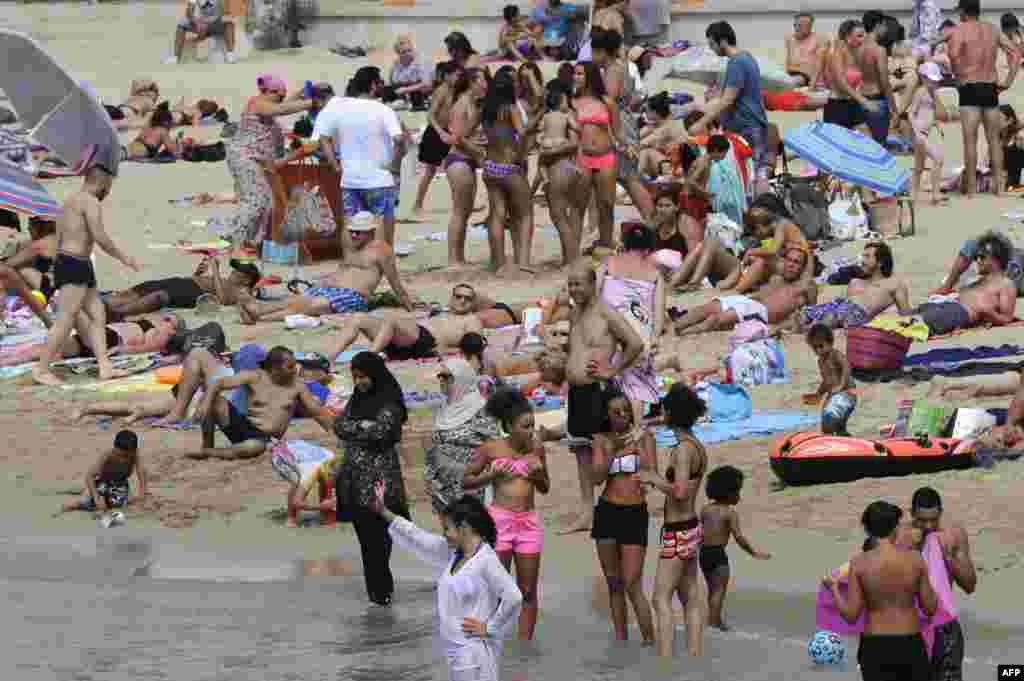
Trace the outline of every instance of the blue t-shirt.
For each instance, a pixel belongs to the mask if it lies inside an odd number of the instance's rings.
[[[746,52],[742,52],[728,59],[723,90],[731,87],[736,89],[737,96],[733,107],[722,112],[720,117],[723,128],[741,135],[744,130],[757,127],[767,128],[768,122],[762,99],[759,67],[754,57]]]

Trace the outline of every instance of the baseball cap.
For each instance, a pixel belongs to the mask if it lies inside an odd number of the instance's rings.
[[[378,227],[377,220],[374,215],[366,211],[362,211],[351,217],[348,222],[347,228],[352,231],[373,231]]]
[[[921,64],[918,70],[921,77],[932,82],[938,82],[942,80],[942,73],[938,64],[929,61]]]

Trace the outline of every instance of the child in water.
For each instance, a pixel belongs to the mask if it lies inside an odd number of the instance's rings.
[[[105,451],[87,472],[84,479],[84,491],[80,499],[66,504],[56,513],[55,517],[69,511],[76,511],[105,512],[112,509],[124,507],[133,499],[139,499],[146,495],[146,474],[139,458],[137,433],[127,430],[122,430],[116,434],[112,449]],[[134,474],[137,478],[138,486],[134,498],[131,492],[129,478]]]
[[[735,507],[739,502],[745,475],[733,466],[725,465],[714,469],[708,476],[705,488],[707,497],[712,501],[701,510],[700,517],[704,535],[704,542],[700,548],[699,563],[707,581],[709,593],[709,625],[724,631],[728,629],[722,615],[724,603],[730,579],[730,566],[726,548],[731,538],[735,538],[737,544],[756,560],[767,560],[771,558],[770,554],[757,551],[751,545],[743,533]]]
[[[834,335],[831,329],[823,324],[814,324],[807,333],[807,342],[818,358],[818,364],[822,380],[818,390],[814,393],[805,394],[803,398],[804,404],[821,404],[821,425],[823,433],[848,437],[847,423],[857,404],[857,396],[851,391],[854,386],[850,373],[850,368],[845,355],[834,347]]]

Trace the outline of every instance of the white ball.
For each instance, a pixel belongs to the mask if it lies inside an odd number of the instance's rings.
[[[822,665],[839,665],[845,660],[846,652],[843,640],[834,632],[825,630],[818,630],[808,644],[808,654],[815,664]]]

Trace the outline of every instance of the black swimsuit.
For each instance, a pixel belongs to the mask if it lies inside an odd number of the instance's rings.
[[[58,251],[53,263],[53,288],[59,290],[67,285],[82,286],[91,289],[96,288],[97,282],[93,265],[90,257],[70,254]]]
[[[688,249],[686,241],[684,237],[676,231],[668,239],[664,239],[656,233],[655,250],[676,250],[684,256],[688,254]]]

